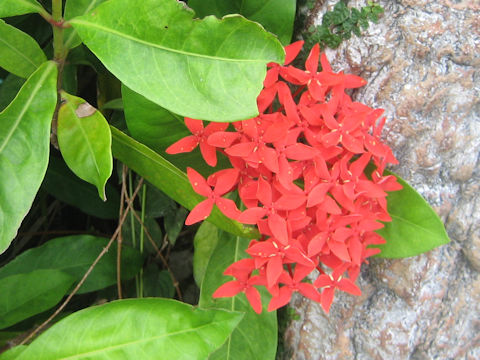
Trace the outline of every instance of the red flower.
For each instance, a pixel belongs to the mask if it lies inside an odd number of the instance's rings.
[[[207,140],[210,135],[218,131],[222,131],[227,129],[229,123],[218,123],[212,122],[204,129],[202,121],[189,118],[185,118],[185,124],[193,135],[180,139],[165,150],[169,154],[175,154],[179,153],[190,152],[200,144],[200,150],[203,157],[207,164],[213,167],[216,166],[217,160],[215,147],[208,144]]]
[[[228,267],[224,274],[236,278],[219,287],[213,297],[231,297],[243,292],[256,312],[261,313],[262,303],[256,286],[265,286],[272,296],[267,310],[272,311],[288,303],[293,293],[297,292],[321,304],[328,314],[336,289],[360,296],[360,289],[354,284],[363,262],[381,250],[374,247],[385,240],[374,231],[384,226],[378,221],[391,221],[387,209],[386,192],[401,189],[395,177],[382,175],[386,165],[397,162],[390,148],[381,142],[381,131],[385,122],[382,109],[373,109],[361,103],[352,101],[345,89],[361,87],[367,82],[357,76],[334,72],[318,45],[313,47],[302,70],[289,65],[298,54],[304,42],[297,42],[287,47],[285,65],[269,63],[264,87],[257,100],[260,116],[233,123],[233,131],[227,131],[228,124],[211,123],[204,130],[202,121],[185,118],[185,122],[193,135],[180,140],[168,149],[169,153],[190,151],[198,145],[207,164],[216,165],[216,148],[227,156],[233,168],[220,170],[205,179],[192,168],[186,170],[194,191],[207,198],[195,206],[187,218],[186,225],[206,219],[215,204],[227,216],[243,223],[256,225],[261,235],[260,241],[252,241],[246,251],[250,258],[238,261]],[[222,196],[235,189],[246,209],[241,213],[234,202]],[[320,272],[313,284],[305,279],[315,268]],[[375,168],[371,173],[365,174],[370,162]],[[319,61],[322,69],[318,71]]]
[[[235,219],[240,213],[234,202],[232,200],[220,197],[230,191],[237,181],[238,175],[238,171],[234,169],[223,170],[222,174],[217,177],[215,186],[213,190],[202,176],[192,168],[187,168],[187,174],[194,191],[203,196],[207,197],[207,199],[197,204],[192,210],[186,219],[185,224],[188,225],[204,220],[209,216],[214,204],[216,204],[222,213],[231,218]]]

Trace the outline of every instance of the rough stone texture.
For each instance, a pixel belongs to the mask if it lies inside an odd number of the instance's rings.
[[[318,304],[297,296],[292,303],[302,319],[290,322],[285,337],[287,350],[284,359],[480,359],[480,174],[479,161],[480,139],[480,0],[450,1],[398,0],[379,2],[386,10],[378,25],[372,25],[362,38],[353,37],[336,50],[326,51],[335,69],[363,76],[370,83],[355,93],[354,98],[371,106],[385,108],[388,120],[384,137],[401,163],[394,170],[418,190],[436,210],[444,222],[452,242],[426,254],[413,258],[398,260],[372,260],[370,265],[364,267],[358,283],[364,292],[360,298],[338,293],[329,316],[325,315]],[[317,22],[326,9],[335,5],[336,1],[327,1],[321,6]],[[366,1],[351,0],[349,6],[362,7]]]

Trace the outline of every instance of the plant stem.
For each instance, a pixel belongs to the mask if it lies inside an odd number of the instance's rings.
[[[146,185],[144,184],[142,188],[141,209],[141,223],[142,223],[140,235],[140,251],[143,256],[144,246],[144,235],[145,231],[144,227],[145,221],[145,214],[146,192]],[[139,297],[143,297],[143,266],[140,270],[139,277]]]
[[[65,53],[63,39],[63,27],[55,25],[53,25],[53,38],[54,58],[58,63],[63,63],[65,59]],[[63,22],[62,0],[52,0],[52,14],[53,20],[58,24]]]

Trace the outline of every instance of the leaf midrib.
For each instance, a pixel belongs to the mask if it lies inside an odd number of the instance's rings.
[[[0,42],[4,43],[4,44],[18,55],[23,58],[28,62],[35,68],[37,68],[37,64],[35,63],[28,57],[23,53],[19,51],[9,43],[4,40],[0,38]]]
[[[97,157],[92,147],[89,136],[88,135],[85,130],[84,125],[80,118],[76,115],[76,110],[74,106],[73,105],[73,101],[69,101],[68,100],[67,105],[71,111],[72,114],[78,128],[83,136],[84,140],[84,142],[86,145],[94,164],[98,179],[102,179],[101,172],[98,163]],[[95,113],[90,116],[93,116],[97,115],[97,111],[95,108]],[[82,104],[87,104],[86,102]],[[81,105],[80,103],[79,106]]]
[[[89,356],[95,354],[125,347],[150,341],[154,341],[159,339],[191,332],[195,332],[205,327],[211,326],[216,323],[209,323],[200,326],[179,331],[162,335],[150,337],[143,339],[127,342],[91,351],[66,357],[59,358],[59,360],[70,360],[83,358],[85,356]]]
[[[402,217],[397,215],[391,214],[390,215],[390,216],[398,221],[401,221],[406,223],[413,227],[417,228],[422,231],[428,233],[428,234],[433,236],[438,237],[439,233],[438,232],[434,232],[413,222]],[[439,220],[437,219],[435,218],[435,220]]]
[[[3,142],[0,146],[0,155],[9,142],[14,133],[17,129],[25,114],[29,108],[31,104],[37,93],[43,85],[44,81],[50,74],[55,65],[51,64],[48,66],[50,67],[45,70],[40,79],[36,84],[33,90],[25,103],[18,116],[16,120],[5,138]],[[0,113],[0,120],[3,115],[7,114],[13,101],[4,111]],[[21,92],[23,88],[23,85],[20,91]]]
[[[74,19],[70,21],[73,24],[87,25],[90,28],[95,28],[128,40],[139,43],[146,46],[155,48],[166,51],[175,53],[186,56],[194,57],[203,58],[215,61],[219,61],[239,63],[263,63],[273,60],[271,59],[235,59],[201,54],[189,52],[181,50],[171,48],[150,42],[134,37],[113,29],[90,22],[79,19]]]

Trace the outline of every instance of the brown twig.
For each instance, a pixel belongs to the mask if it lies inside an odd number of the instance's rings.
[[[116,239],[118,235],[121,231],[124,220],[125,221],[128,211],[124,211],[123,216],[119,219],[119,223],[114,233],[106,246],[100,253],[92,264],[86,272],[80,281],[71,293],[53,314],[26,337],[20,344],[21,345],[25,344],[53,320],[65,307],[70,301],[84,283],[88,277],[102,257],[106,254],[113,243]],[[138,193],[142,185],[142,181],[140,181],[131,198],[128,201],[130,202],[126,206],[130,206],[133,201]]]
[[[118,299],[122,299],[121,276],[121,250],[123,238],[122,235],[122,231],[120,231],[118,236],[117,255],[117,283]],[[124,205],[126,190],[126,182],[127,166],[124,164],[122,168],[122,186],[120,203],[119,212],[119,218],[122,218],[124,210]]]

